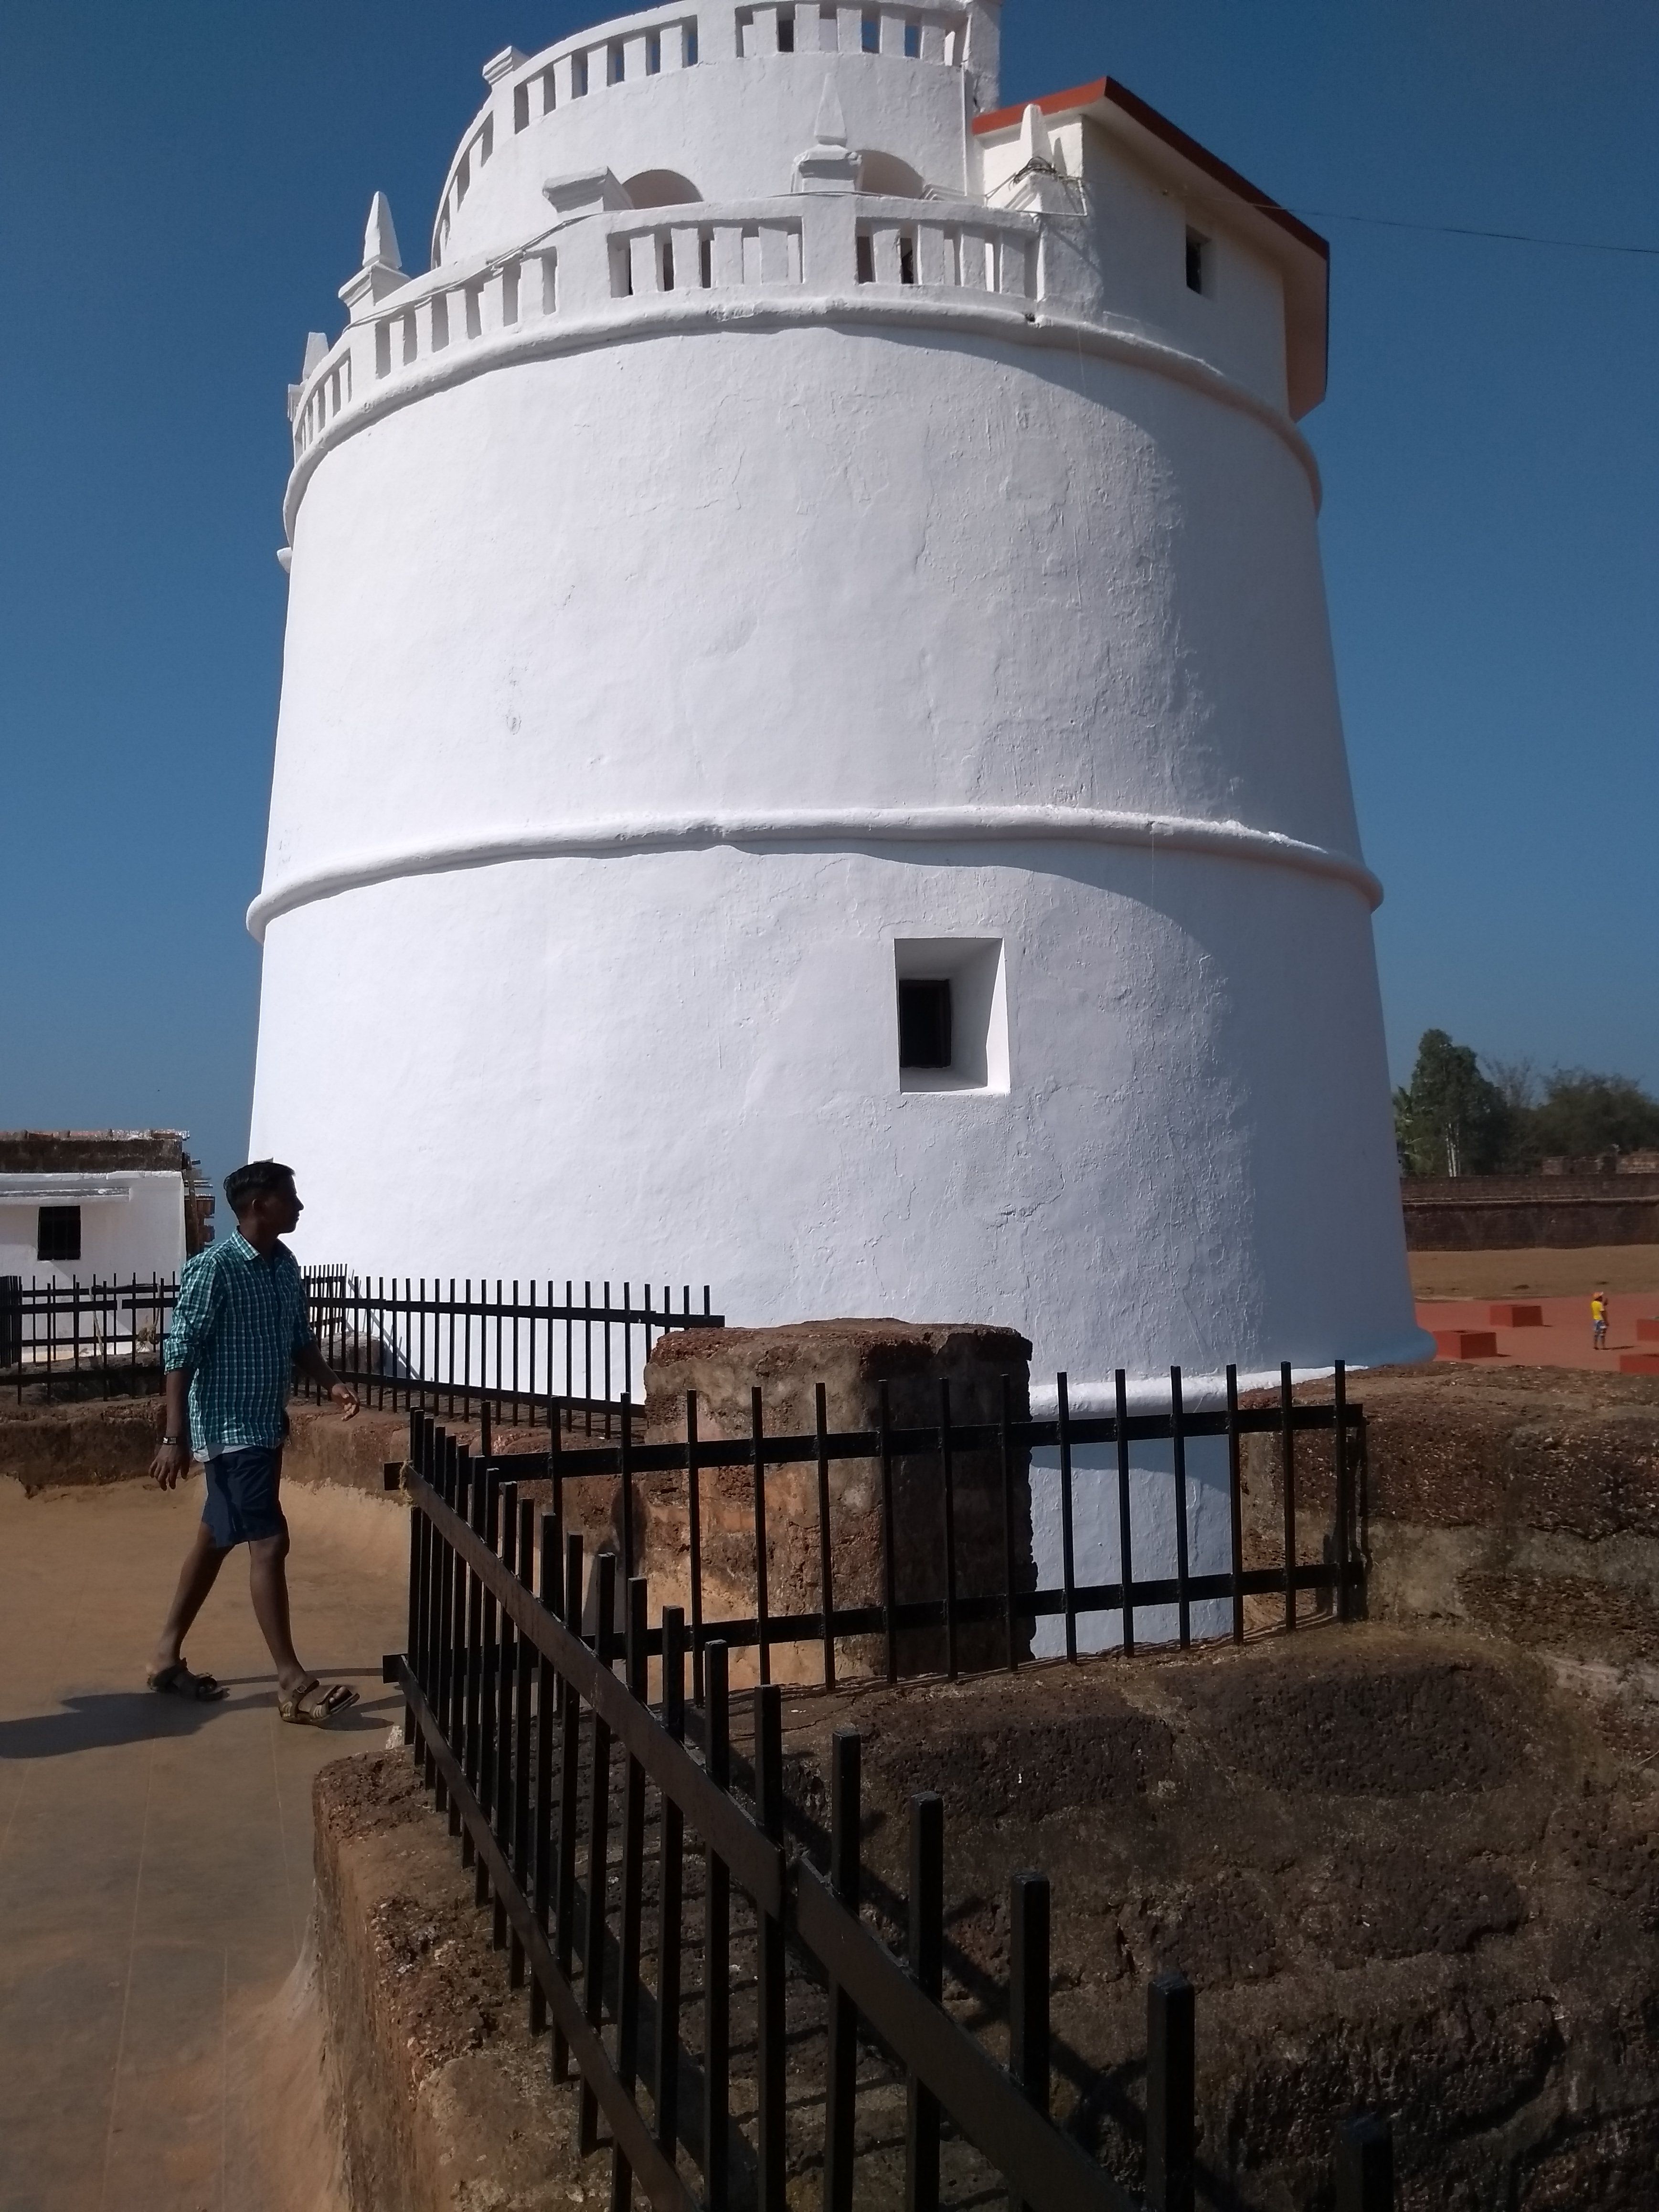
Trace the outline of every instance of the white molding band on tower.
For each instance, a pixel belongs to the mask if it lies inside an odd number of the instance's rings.
[[[574,823],[550,830],[487,832],[364,854],[280,879],[252,902],[246,916],[250,934],[261,942],[269,922],[295,908],[338,893],[407,877],[534,860],[705,849],[712,847],[830,846],[1050,842],[1135,847],[1257,863],[1335,880],[1354,888],[1374,911],[1384,895],[1378,878],[1358,860],[1291,837],[1242,824],[1101,809],[1030,805],[971,805],[880,809],[780,810],[752,814],[692,815]]]
[[[1134,330],[1037,308],[1029,311],[931,295],[912,300],[829,292],[794,298],[667,295],[608,312],[548,320],[508,331],[436,357],[352,397],[318,429],[294,465],[283,501],[283,523],[291,542],[304,493],[322,459],[359,428],[451,386],[508,367],[653,337],[728,330],[769,331],[799,325],[853,325],[905,330],[932,328],[1123,363],[1180,384],[1262,425],[1285,445],[1307,477],[1316,514],[1322,502],[1322,487],[1317,459],[1307,441],[1285,412],[1197,356]],[[298,404],[301,413],[311,391],[340,371],[340,361],[331,353]]]

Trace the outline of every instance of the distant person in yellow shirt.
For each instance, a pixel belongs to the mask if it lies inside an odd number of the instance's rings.
[[[1608,1322],[1608,1309],[1607,1295],[1603,1290],[1598,1290],[1591,1296],[1590,1305],[1594,1350],[1599,1351],[1606,1349]]]

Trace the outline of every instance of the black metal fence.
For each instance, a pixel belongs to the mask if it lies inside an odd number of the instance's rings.
[[[513,1424],[560,1425],[552,1417],[609,1435],[620,1403],[631,1400],[653,1342],[667,1330],[723,1327],[705,1285],[695,1307],[690,1285],[682,1287],[677,1305],[671,1287],[622,1284],[619,1299],[605,1281],[596,1298],[592,1283],[550,1282],[369,1277],[326,1267],[306,1271],[309,1313],[325,1359],[374,1407],[419,1410],[469,1419],[481,1414]]]
[[[573,1285],[490,1282],[355,1276],[338,1266],[304,1270],[309,1315],[325,1358],[371,1406],[471,1419],[482,1414],[512,1422],[612,1434],[620,1402],[632,1398],[653,1344],[665,1330],[722,1326],[705,1285],[697,1307],[685,1285],[677,1304],[669,1288],[623,1284],[617,1299],[610,1283]],[[0,1277],[0,1378],[22,1400],[27,1389],[46,1399],[157,1394],[162,1386],[161,1342],[179,1295],[177,1277],[70,1283]],[[320,1393],[307,1381],[300,1393],[314,1400]]]
[[[848,1729],[834,1736],[826,1864],[787,1847],[781,1690],[754,1690],[749,1761],[733,1751],[726,1643],[705,1641],[701,1692],[687,1705],[688,1626],[677,1607],[648,1628],[645,1578],[628,1581],[625,1630],[617,1632],[616,1555],[593,1562],[594,1620],[583,1631],[583,1540],[561,1524],[558,1486],[544,1513],[504,1473],[416,1415],[405,1483],[412,1503],[407,1650],[384,1668],[405,1699],[411,1751],[460,1845],[516,1989],[526,1985],[532,2031],[549,2027],[554,2078],[576,2078],[575,2148],[591,2154],[609,2130],[611,2212],[625,2212],[635,2189],[659,2209],[784,2212],[818,2165],[824,2212],[850,2212],[872,2146],[856,2125],[873,2048],[904,2096],[903,2202],[914,2212],[998,2185],[1036,2212],[1190,2212],[1198,2192],[1193,1990],[1176,1975],[1150,1988],[1144,2197],[1132,2193],[1050,2117],[1049,1888],[1040,1873],[1012,1878],[1006,2066],[944,2007],[943,1803],[935,1795],[912,1798],[907,1956],[895,1956],[861,1915],[860,1738]],[[1352,2119],[1340,2130],[1338,2212],[1382,2212],[1394,2202],[1387,2124]],[[647,1703],[651,1661],[660,1669],[657,1710]]]
[[[816,1389],[816,1427],[811,1434],[768,1433],[761,1390],[751,1392],[750,1432],[743,1441],[701,1436],[696,1394],[684,1396],[683,1434],[674,1441],[635,1442],[638,1408],[619,1406],[616,1443],[570,1448],[555,1428],[545,1451],[489,1455],[495,1475],[550,1483],[552,1510],[563,1525],[565,1483],[598,1475],[616,1480],[615,1542],[625,1579],[640,1569],[661,1583],[660,1563],[641,1540],[640,1486],[665,1475],[681,1479],[671,1516],[685,1530],[685,1590],[694,1669],[707,1643],[756,1650],[760,1681],[769,1682],[777,1647],[816,1645],[822,1680],[835,1684],[839,1640],[878,1638],[886,1679],[897,1679],[902,1652],[932,1654],[921,1670],[956,1674],[995,1653],[1010,1668],[1019,1665],[1038,1622],[1059,1620],[1066,1656],[1078,1656],[1080,1620],[1115,1614],[1121,1649],[1132,1653],[1147,1611],[1161,1609],[1183,1649],[1194,1640],[1195,1608],[1220,1610],[1234,1641],[1244,1640],[1249,1600],[1292,1631],[1310,1611],[1347,1619],[1362,1605],[1364,1572],[1358,1526],[1365,1444],[1364,1408],[1347,1401],[1345,1367],[1336,1364],[1328,1402],[1298,1402],[1286,1364],[1273,1403],[1242,1403],[1236,1370],[1229,1366],[1220,1407],[1189,1408],[1180,1369],[1171,1369],[1168,1407],[1131,1413],[1127,1374],[1116,1371],[1112,1414],[1086,1417],[1070,1413],[1066,1376],[1057,1376],[1054,1418],[1016,1416],[1012,1379],[1004,1378],[1000,1418],[989,1424],[956,1421],[950,1383],[939,1384],[938,1420],[927,1427],[891,1424],[884,1384],[873,1430],[830,1431],[823,1385]],[[735,1467],[748,1473],[749,1498],[738,1564],[752,1592],[751,1610],[711,1614],[705,1477]],[[874,1469],[879,1572],[863,1594],[839,1589],[830,1469],[843,1461],[866,1461]],[[816,1577],[818,1604],[811,1613],[772,1608],[778,1515],[768,1516],[768,1477],[792,1466],[811,1468],[815,1525],[807,1534],[792,1514],[787,1529]],[[1130,1476],[1136,1445],[1168,1446],[1174,1573],[1138,1576]],[[1226,1565],[1194,1571],[1188,1522],[1188,1446],[1200,1439],[1223,1439],[1229,1521]],[[1060,1539],[1058,1583],[1038,1589],[1025,1535],[1032,1455],[1053,1455]],[[1248,1437],[1271,1437],[1279,1498],[1270,1538],[1256,1530],[1248,1565],[1242,1458]],[[1109,1582],[1079,1578],[1078,1505],[1086,1485],[1115,1529],[1118,1573]],[[1309,1528],[1298,1484],[1298,1439],[1322,1437],[1319,1520]],[[441,1431],[419,1423],[413,1431],[416,1469],[428,1480],[447,1445]],[[964,1546],[963,1465],[981,1470],[975,1547]],[[738,1578],[726,1572],[717,1589],[729,1601]]]
[[[50,1402],[57,1398],[147,1395],[161,1389],[161,1341],[177,1297],[177,1282],[172,1278],[103,1279],[70,1283],[0,1276],[0,1380],[14,1388],[20,1403],[29,1388]]]

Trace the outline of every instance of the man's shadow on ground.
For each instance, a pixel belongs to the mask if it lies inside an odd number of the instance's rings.
[[[90,1692],[67,1697],[58,1712],[0,1721],[0,1760],[46,1759],[155,1740],[188,1736],[220,1717],[252,1709],[275,1707],[275,1687],[267,1686],[261,1692],[204,1703],[145,1690]],[[331,1723],[325,1733],[343,1740],[371,1733],[383,1734],[401,1703],[390,1695],[360,1703]],[[337,1680],[364,1674],[378,1685],[380,1675],[365,1669],[340,1669],[321,1679]],[[234,1690],[245,1685],[227,1683]]]

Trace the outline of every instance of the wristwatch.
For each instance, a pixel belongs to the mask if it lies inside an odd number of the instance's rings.
[[[161,1447],[166,1448],[185,1448],[187,1440],[182,1437],[167,1435],[164,1434],[161,1440]]]

